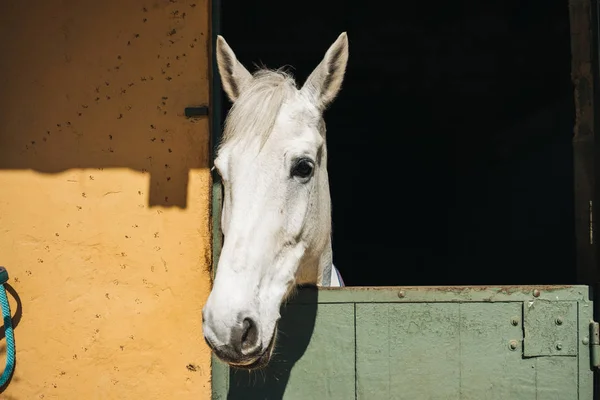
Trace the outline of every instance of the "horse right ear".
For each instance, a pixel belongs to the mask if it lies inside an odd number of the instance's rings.
[[[216,55],[218,68],[223,88],[230,100],[233,102],[237,99],[246,86],[252,81],[253,77],[251,73],[238,61],[233,51],[222,36],[218,35],[216,43]]]
[[[307,79],[301,90],[306,93],[319,108],[323,110],[334,100],[341,88],[349,56],[348,39],[347,33],[343,31],[327,51],[324,58]]]

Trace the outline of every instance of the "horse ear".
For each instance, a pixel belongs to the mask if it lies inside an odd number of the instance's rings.
[[[216,45],[216,53],[218,69],[220,74],[223,88],[230,100],[233,102],[237,99],[245,87],[252,81],[253,77],[251,73],[238,61],[233,51],[222,36],[218,35]]]
[[[324,110],[334,99],[340,90],[345,72],[349,54],[348,36],[344,31],[331,46],[326,53],[323,59],[307,79],[301,90],[309,96],[321,110]]]

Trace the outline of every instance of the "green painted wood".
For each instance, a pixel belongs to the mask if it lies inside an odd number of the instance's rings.
[[[536,299],[553,301],[570,300],[589,302],[590,295],[588,286],[573,285],[555,286],[539,285],[541,286],[459,286],[437,287],[360,287],[326,288],[317,289],[311,288],[302,289],[290,302],[297,303],[302,303],[314,301],[312,291],[318,291],[318,303],[340,303],[353,302],[357,303],[376,302],[391,302],[412,303],[435,302],[492,302],[523,301]],[[538,298],[533,295],[535,290],[539,291]],[[401,292],[403,297],[398,296]]]
[[[579,347],[578,354],[578,382],[579,400],[595,399],[594,394],[594,373],[591,367],[590,350],[589,342],[590,336],[590,323],[593,319],[593,303],[588,301],[578,302],[578,312],[579,316],[578,321],[579,326],[578,333],[578,343]]]
[[[346,400],[355,398],[354,325],[354,304],[325,304],[317,308],[314,304],[290,305],[283,310],[275,356],[267,368],[258,372],[250,373],[240,370],[230,372],[228,385],[229,389],[227,399],[284,399],[288,400],[323,399],[333,399]]]
[[[460,346],[458,325],[459,311],[459,304],[430,304],[356,304],[356,336],[357,398],[366,400],[413,399],[449,400],[458,398],[460,373],[459,362]]]
[[[210,148],[211,168],[216,157],[217,149],[221,139],[222,125],[222,92],[216,57],[212,57],[210,68],[210,79],[209,83],[210,101],[209,109],[210,115]],[[218,173],[211,169],[212,186],[211,201],[212,255],[212,273],[214,278],[222,245],[222,235],[220,223],[222,204],[222,185]],[[216,45],[217,36],[221,34],[221,0],[210,0],[211,24],[211,35],[210,50],[214,55],[214,49]]]
[[[244,371],[233,372],[218,360],[213,365],[213,399],[352,399],[529,400],[593,400],[593,372],[590,365],[589,324],[592,318],[592,304],[587,286],[529,287],[468,288],[386,288],[302,289],[283,310],[276,356],[267,369],[250,374]],[[558,338],[563,342],[565,353],[552,351],[547,345]],[[535,357],[524,354],[527,343],[537,349]],[[562,319],[562,325],[556,325],[557,313]]]
[[[212,400],[223,400],[227,399],[229,390],[229,379],[230,371],[228,366],[224,363],[219,360],[213,353],[211,356],[211,382]]]
[[[522,303],[472,303],[460,304],[460,360],[459,399],[464,400],[497,400],[512,399],[517,400],[526,399],[536,400],[536,373],[534,359],[523,359],[522,353],[523,328],[521,323],[522,311]],[[511,340],[517,345],[515,351],[510,348]]]
[[[222,207],[222,198],[223,194],[222,183],[218,177],[213,177],[212,192],[212,210],[211,214],[212,224],[212,266],[211,270],[212,276],[214,280],[222,246],[223,237],[220,224],[220,218]]]
[[[585,397],[579,397],[578,390],[578,365],[576,357],[535,357],[535,364],[536,381],[537,397],[534,399],[554,400],[575,400],[579,399],[592,400],[593,396]]]
[[[404,304],[386,304],[376,303],[356,305],[357,365],[358,399],[425,399],[498,400],[577,399],[577,380],[578,362],[577,357],[548,357],[524,358],[522,353],[523,331],[520,321],[523,311],[521,302],[497,303],[471,303],[461,304],[444,303]],[[514,351],[510,346],[511,341],[516,344]]]

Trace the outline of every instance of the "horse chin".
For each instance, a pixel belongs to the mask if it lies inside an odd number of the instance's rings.
[[[276,326],[272,335],[271,340],[268,346],[262,354],[254,360],[247,363],[239,363],[227,362],[230,366],[237,369],[246,370],[250,371],[265,368],[271,360],[275,345],[277,333],[277,326]]]

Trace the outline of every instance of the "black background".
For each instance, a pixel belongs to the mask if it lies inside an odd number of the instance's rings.
[[[334,260],[347,285],[466,285],[575,283],[572,145],[574,117],[573,91],[570,79],[570,41],[568,4],[566,0],[441,1],[376,3],[334,0],[296,3],[265,0],[258,2],[223,2],[221,15],[222,33],[244,65],[252,71],[256,62],[272,68],[288,65],[301,84],[341,32],[349,32],[350,58],[343,90],[325,115],[328,130],[329,170],[333,209],[333,236]],[[223,96],[224,116],[230,103]]]

